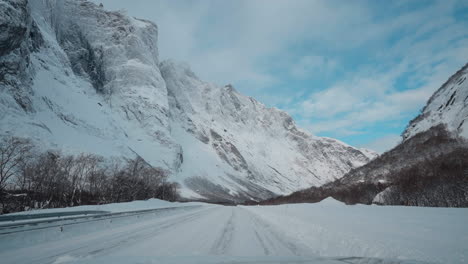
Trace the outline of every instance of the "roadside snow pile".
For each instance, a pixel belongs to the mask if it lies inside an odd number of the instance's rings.
[[[386,206],[386,207],[362,205],[347,206],[331,198],[328,198],[319,203],[311,204],[294,204],[275,206],[264,206],[244,207],[271,224],[275,228],[313,249],[312,253],[319,256],[346,257],[352,256],[414,260],[445,263],[463,263],[467,262],[468,244],[468,229],[465,222],[468,218],[468,209],[463,208],[437,208]]]
[[[346,205],[342,202],[335,199],[331,197],[328,197],[326,198],[320,202],[319,203],[319,204],[329,206],[344,206]]]
[[[69,207],[64,208],[42,209],[21,212],[9,214],[8,215],[40,214],[66,212],[83,211],[96,211],[119,212],[124,212],[142,210],[162,208],[176,207],[200,204],[204,203],[186,203],[172,202],[156,199],[150,199],[148,200],[127,202],[121,203],[115,203],[99,205],[88,205]]]

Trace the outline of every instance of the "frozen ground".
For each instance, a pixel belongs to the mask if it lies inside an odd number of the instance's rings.
[[[381,263],[465,263],[468,250],[468,229],[466,225],[468,209],[360,206],[347,206],[329,199],[319,203],[275,206],[229,207],[204,204],[176,204],[177,208],[156,210],[149,213],[86,222],[51,226],[40,229],[42,224],[35,225],[33,230],[0,235],[0,263]],[[144,202],[136,202],[133,211],[139,209]],[[119,208],[123,205],[108,205],[109,208]],[[161,204],[156,200],[148,203]]]

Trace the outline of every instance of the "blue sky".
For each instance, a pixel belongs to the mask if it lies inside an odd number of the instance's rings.
[[[291,114],[299,125],[316,135],[337,138],[351,145],[368,148],[381,152],[387,150],[396,144],[408,121],[415,117],[433,92],[452,74],[468,61],[468,1],[460,0],[423,0],[393,1],[379,0],[365,1],[305,0],[279,1],[272,0],[202,1],[102,0],[105,8],[113,10],[125,10],[130,15],[148,19],[157,23],[159,27],[159,46],[161,59],[171,58],[189,63],[194,71],[201,79],[221,84],[232,84],[242,93],[253,97],[266,105],[280,108]]]

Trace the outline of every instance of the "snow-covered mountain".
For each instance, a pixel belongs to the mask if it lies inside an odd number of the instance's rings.
[[[404,140],[405,140],[419,133],[427,130],[439,124],[445,124],[448,130],[456,133],[468,139],[468,110],[468,81],[466,80],[468,76],[468,64],[467,64],[447,80],[431,97],[421,112],[421,114],[411,121],[402,135]]]
[[[82,0],[47,0],[41,1],[1,0],[0,8],[0,135],[30,138],[44,149],[59,149],[67,153],[93,153],[106,157],[139,155],[151,164],[167,170],[171,175],[171,179],[182,184],[182,195],[186,197],[225,200],[261,199],[313,186],[318,186],[341,177],[351,169],[363,165],[376,155],[372,152],[359,150],[334,139],[317,137],[297,127],[289,114],[275,108],[269,108],[252,98],[240,94],[230,85],[220,86],[200,80],[186,65],[169,61],[160,62],[157,47],[157,26],[152,22],[130,17],[118,12],[109,12],[90,2]]]

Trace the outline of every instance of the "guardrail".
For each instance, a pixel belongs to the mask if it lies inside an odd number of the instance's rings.
[[[79,215],[98,214],[111,213],[108,211],[89,210],[85,210],[83,211],[62,212],[50,213],[19,214],[13,215],[4,215],[0,216],[0,222],[12,221],[16,221],[34,219],[41,218],[58,217],[62,217]]]
[[[74,217],[61,218],[58,215],[50,216],[55,218],[53,219],[44,219],[40,220],[17,223],[4,224],[0,225],[0,236],[8,234],[26,232],[36,230],[58,227],[81,224],[89,222],[101,221],[118,218],[128,217],[173,210],[192,208],[201,207],[201,205],[192,205],[190,206],[170,207],[162,208],[150,209],[131,211],[111,213],[103,211],[99,211],[104,213],[100,213],[89,215],[82,215]],[[80,212],[86,212],[85,210]]]

